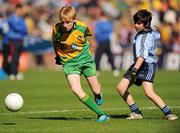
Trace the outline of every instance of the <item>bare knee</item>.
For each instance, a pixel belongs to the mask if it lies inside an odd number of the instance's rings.
[[[150,99],[154,99],[154,97],[158,96],[154,93],[156,92],[145,92],[146,97],[148,97]]]
[[[85,93],[82,88],[71,88],[71,90],[74,94],[80,98],[82,98],[85,94]]]
[[[153,86],[153,84],[149,82],[145,82],[144,80],[143,84],[143,88],[146,96],[150,99],[154,99],[157,95],[154,91]]]
[[[122,87],[124,86],[118,85],[116,88],[120,95],[123,96],[126,90]]]
[[[150,94],[145,92],[146,97],[150,99],[151,99],[151,95]]]
[[[129,82],[127,79],[122,79],[116,88],[120,95],[123,96],[125,92],[126,92],[128,88]]]

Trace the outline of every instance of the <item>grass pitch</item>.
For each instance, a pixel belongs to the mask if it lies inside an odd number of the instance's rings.
[[[124,72],[123,71],[119,77],[113,77],[112,72],[102,72],[99,80],[102,86],[102,91],[104,95],[104,103],[101,107],[110,117],[110,121],[103,123],[96,123],[95,121],[97,116],[79,101],[72,93],[68,85],[63,72],[59,71],[45,71],[41,72],[33,70],[25,72],[25,80],[21,81],[12,81],[8,80],[0,81],[0,133],[170,133],[180,133],[180,118],[175,121],[169,121],[165,120],[163,115],[159,109],[150,101],[145,96],[142,89],[135,86],[133,86],[129,89],[140,108],[143,113],[144,119],[140,120],[127,120],[125,119],[130,112],[127,106],[118,94],[115,88]],[[155,80],[155,91],[159,94],[174,113],[180,117],[180,72],[176,72],[158,71]],[[9,112],[4,106],[4,99],[6,95],[13,92],[20,93],[24,99],[24,106],[19,112]],[[82,76],[82,85],[84,89],[89,95],[93,96],[92,92],[91,92],[85,79]]]

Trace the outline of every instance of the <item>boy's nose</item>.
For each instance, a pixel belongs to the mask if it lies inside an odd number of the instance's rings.
[[[65,23],[63,23],[63,25],[65,28],[67,24]]]
[[[136,28],[138,24],[136,23],[134,25]]]

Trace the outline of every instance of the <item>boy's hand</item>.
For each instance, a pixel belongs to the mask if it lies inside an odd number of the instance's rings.
[[[57,32],[54,37],[54,41],[58,43],[60,42],[60,36],[61,36],[60,32]]]
[[[55,61],[57,65],[62,65],[60,57],[55,57]]]
[[[137,69],[133,67],[130,72],[130,74],[129,72],[131,80],[129,81],[134,82],[135,81],[137,74]]]

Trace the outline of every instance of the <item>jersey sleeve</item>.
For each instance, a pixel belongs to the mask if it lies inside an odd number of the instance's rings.
[[[53,26],[52,31],[52,38],[53,44],[55,41],[55,35],[56,31],[55,26]]]
[[[150,43],[148,37],[147,39],[147,34],[144,34],[140,36],[136,42],[136,50],[135,55],[136,53],[136,58],[139,57],[144,57],[142,58],[147,59],[148,55],[148,51],[149,43]]]
[[[52,32],[53,30],[52,35],[53,44],[54,43],[58,43],[60,40],[60,38],[62,30],[62,25],[59,23],[57,23],[53,28]]]
[[[54,50],[56,57],[58,57],[59,56],[57,52],[57,48],[58,44],[57,39],[55,36],[57,33],[57,31],[56,26],[53,26],[52,30],[53,28],[52,33],[52,39]]]

